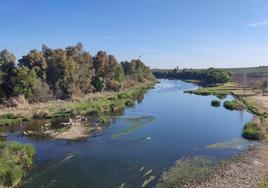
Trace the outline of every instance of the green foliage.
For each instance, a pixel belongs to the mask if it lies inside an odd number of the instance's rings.
[[[215,107],[219,107],[221,104],[222,103],[218,100],[212,100],[211,105]]]
[[[231,100],[233,101],[225,101],[223,105],[226,109],[231,110],[244,110],[245,108],[245,106],[243,105],[244,104],[236,100]]]
[[[14,82],[13,78],[14,78],[16,73],[15,66],[16,57],[5,49],[6,50],[4,50],[0,52],[0,66],[1,76],[0,91],[0,96],[1,98],[5,98],[11,96],[14,92]]]
[[[122,82],[125,80],[125,76],[124,69],[122,65],[123,64],[118,64],[116,68],[115,73],[114,79],[119,82],[121,83]]]
[[[43,53],[36,50],[33,50],[25,56],[21,57],[23,58],[17,61],[19,61],[19,66],[23,66],[27,67],[31,70],[34,69],[37,74],[37,76],[41,78],[42,80],[46,80],[46,72],[47,64],[45,59]]]
[[[0,158],[0,187],[13,187],[17,185],[25,175],[28,169],[32,167],[33,163],[33,158],[35,154],[34,148],[30,145],[22,144],[15,142],[0,142],[0,149],[1,153]]]
[[[0,116],[0,126],[4,126],[16,124],[21,122],[27,119],[24,118],[19,116],[15,116],[11,114],[8,114]]]
[[[15,80],[14,93],[16,95],[23,95],[27,98],[29,98],[33,96],[32,89],[34,86],[36,82],[36,73],[34,69],[30,70],[30,69],[24,66],[17,68]]]
[[[227,71],[218,69],[211,68],[207,69],[186,69],[178,70],[178,68],[173,69],[175,70],[167,71],[155,71],[154,74],[157,78],[171,78],[175,79],[192,80],[199,80],[202,84],[209,85],[213,85],[226,83],[230,81],[231,77],[231,73]]]
[[[261,132],[256,123],[252,122],[248,122],[248,124],[247,122],[243,129],[242,136],[247,139],[254,140],[260,140],[262,136],[261,137]]]
[[[80,43],[74,46],[69,46],[64,49],[51,49],[44,45],[42,47],[42,51],[32,50],[21,58],[17,66],[15,62],[16,59],[14,55],[6,50],[0,51],[0,98],[2,101],[6,98],[23,94],[31,102],[36,102],[45,101],[56,98],[64,99],[71,98],[97,91],[101,92],[105,90],[114,91],[120,91],[126,79],[129,79],[134,82],[143,82],[147,80],[155,80],[149,68],[145,66],[141,60],[133,60],[129,63],[129,66],[123,63],[118,63],[115,57],[103,51],[100,51],[93,57],[83,49],[83,45]]]
[[[134,81],[142,82],[146,80],[153,80],[155,79],[154,75],[153,75],[148,67],[146,67],[140,59],[136,60],[132,60],[131,62],[124,61],[126,62],[121,62],[122,67],[123,66],[125,73],[127,79],[136,80]]]
[[[96,77],[93,81],[93,85],[96,91],[97,91],[101,92],[105,90],[106,86],[106,80],[104,78],[100,77]]]

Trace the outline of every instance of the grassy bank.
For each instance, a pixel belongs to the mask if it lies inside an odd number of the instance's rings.
[[[16,142],[11,142],[7,141],[9,142],[0,142],[0,187],[13,187],[19,184],[22,179],[26,174],[29,169],[33,166],[33,158],[35,154],[34,148],[32,146],[18,143]]]
[[[133,105],[135,100],[141,100],[144,92],[149,89],[154,85],[154,82],[147,82],[145,83],[138,83],[134,86],[130,88],[120,92],[107,92],[91,94],[83,98],[78,101],[64,101],[60,100],[44,103],[32,104],[26,107],[22,108],[2,108],[0,111],[0,126],[15,124],[27,119],[36,118],[51,118],[66,117],[78,114],[87,115],[95,114],[99,114],[116,111],[121,109],[127,106]]]
[[[259,99],[254,96],[259,96],[259,92],[251,88],[242,88],[238,86],[238,84],[231,82],[225,84],[213,87],[204,87],[194,90],[185,91],[187,93],[199,95],[215,95],[219,97],[230,94],[235,96],[238,99],[231,101],[225,101],[223,105],[226,109],[233,110],[241,110],[246,109],[255,115],[255,116],[251,123],[245,124],[242,135],[244,138],[256,140],[257,139],[264,139],[268,140],[268,116],[267,111],[268,109],[263,106],[265,105],[261,103]]]

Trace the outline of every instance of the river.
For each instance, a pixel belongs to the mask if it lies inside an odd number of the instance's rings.
[[[88,138],[78,141],[56,140],[46,138],[32,139],[25,136],[19,136],[16,131],[9,135],[7,139],[33,144],[37,152],[35,160],[35,166],[23,183],[20,187],[34,188],[39,187],[56,187],[61,188],[86,187],[95,188],[140,187],[147,178],[146,171],[156,178],[145,187],[154,187],[162,173],[170,167],[174,165],[176,160],[184,157],[193,156],[203,156],[212,158],[218,160],[228,158],[242,151],[251,143],[241,138],[242,129],[245,123],[251,120],[253,116],[249,112],[230,111],[221,106],[217,108],[211,106],[211,101],[217,97],[213,96],[200,96],[183,93],[186,90],[197,87],[196,85],[177,80],[161,80],[161,83],[155,85],[155,88],[148,91],[145,95],[143,100],[138,102],[132,107],[127,107],[122,115],[110,117],[112,120],[104,131]],[[230,143],[225,147],[218,148],[208,146],[217,143]],[[231,95],[226,98],[221,100],[222,103],[233,98]]]

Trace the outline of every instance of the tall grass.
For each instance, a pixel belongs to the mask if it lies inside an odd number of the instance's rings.
[[[13,187],[17,185],[26,174],[28,169],[32,168],[33,162],[33,158],[35,154],[35,152],[34,148],[30,145],[25,144],[21,144],[17,142],[11,142],[7,141],[9,142],[0,142],[0,187]]]

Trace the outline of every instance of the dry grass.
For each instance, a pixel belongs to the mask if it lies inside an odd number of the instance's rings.
[[[56,100],[43,103],[37,103],[31,104],[27,106],[11,107],[6,107],[0,108],[0,116],[7,114],[11,114],[11,115],[29,118],[32,118],[35,114],[39,114],[41,113],[50,115],[56,112],[64,110],[64,111],[69,110],[71,110],[73,107],[83,103],[83,102],[92,101],[99,99],[106,98],[118,94],[118,92],[103,92],[99,93],[92,93],[74,100]],[[147,87],[153,83],[151,82],[146,82],[144,83],[137,83],[133,86],[130,88],[123,90],[126,91],[137,88]]]

